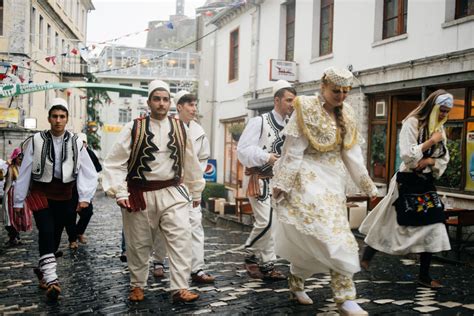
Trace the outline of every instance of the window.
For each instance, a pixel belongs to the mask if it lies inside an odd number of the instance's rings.
[[[40,14],[39,19],[39,28],[38,33],[39,49],[41,50],[43,49],[43,45],[44,25],[44,19]]]
[[[294,49],[295,27],[295,1],[293,0],[289,0],[286,5],[286,45],[285,60],[289,61],[293,61],[294,59]]]
[[[237,80],[238,78],[239,56],[239,29],[236,29],[230,33],[230,44],[229,65],[229,81]]]
[[[119,123],[127,123],[131,121],[131,109],[119,109]]]
[[[50,55],[52,54],[52,30],[50,25],[48,23],[47,26],[47,54]]]
[[[407,29],[407,0],[384,0],[383,21],[383,39],[392,37],[406,33]]]
[[[3,16],[4,10],[4,1],[2,0],[0,0],[0,35],[3,35],[3,24],[4,20]]]
[[[320,28],[320,46],[319,50],[320,52],[320,56],[326,55],[332,53],[333,31],[334,2],[334,0],[322,0],[321,3]]]
[[[144,81],[146,82],[140,82],[140,88],[144,89],[148,89],[148,82]]]
[[[59,35],[56,31],[55,34],[55,53],[53,53],[57,56],[61,54],[60,46],[60,42]]]
[[[31,43],[33,46],[36,42],[36,9],[35,7],[31,7],[30,18],[30,33]]]
[[[237,155],[237,146],[238,138],[230,133],[229,129],[232,125],[239,124],[244,124],[244,120],[238,120],[224,123],[225,127],[224,165],[224,181],[225,185],[235,188],[237,190],[242,187],[243,171],[244,169],[242,165],[238,160]]]
[[[132,93],[128,91],[119,91],[119,97],[122,98],[128,98],[132,97]],[[119,83],[119,85],[123,86],[132,87],[132,84],[126,83]]]
[[[474,15],[474,0],[456,0],[455,19],[457,19],[468,16],[473,15]]]

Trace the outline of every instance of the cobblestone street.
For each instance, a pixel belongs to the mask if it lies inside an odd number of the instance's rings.
[[[214,285],[191,285],[201,296],[197,302],[188,304],[171,304],[170,295],[167,291],[168,279],[156,280],[150,275],[144,301],[140,303],[131,303],[127,300],[129,275],[125,264],[120,262],[121,216],[113,200],[105,198],[100,191],[94,203],[94,215],[87,231],[88,245],[83,245],[75,252],[68,250],[64,232],[61,248],[65,255],[58,259],[58,272],[63,292],[58,303],[48,303],[43,291],[39,289],[32,268],[38,263],[36,233],[22,233],[22,245],[11,248],[5,248],[6,235],[2,228],[1,236],[2,246],[0,253],[0,313],[49,313],[53,314],[94,313],[104,314],[149,313],[166,315],[215,313],[220,315],[255,314],[333,315],[336,308],[332,301],[328,275],[316,275],[306,282],[307,290],[315,303],[311,306],[301,306],[289,300],[286,281],[269,283],[249,278],[243,269],[243,252],[239,249],[248,234],[241,231],[206,225],[206,261],[209,272],[218,277]],[[394,257],[378,254],[372,263],[371,272],[360,272],[355,277],[358,293],[358,302],[372,315],[415,315],[420,313],[429,313],[433,315],[474,315],[474,268],[435,262],[431,273],[445,284],[445,288],[435,291],[420,287],[415,283],[418,267],[415,261],[409,258]],[[278,262],[277,266],[286,273],[289,267],[285,262]]]

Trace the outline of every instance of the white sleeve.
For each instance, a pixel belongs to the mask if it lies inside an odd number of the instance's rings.
[[[262,122],[263,118],[260,116],[250,119],[241,136],[240,137],[237,148],[237,152],[239,161],[246,167],[256,167],[265,165],[269,160],[270,154],[266,152],[258,146],[258,144],[262,130]]]
[[[79,202],[86,202],[90,203],[95,193],[97,186],[98,174],[90,157],[85,147],[83,147],[79,153],[80,167],[78,172],[77,183],[77,187],[79,199]]]
[[[399,139],[400,157],[407,167],[409,169],[414,169],[417,167],[418,163],[423,157],[422,144],[418,144],[418,121],[415,117],[411,117],[406,120],[403,124],[400,132]]]
[[[201,142],[200,146],[199,151],[197,154],[200,164],[202,171],[203,172],[204,172],[207,166],[207,162],[210,156],[210,147],[209,142],[205,134],[198,140]]]
[[[104,190],[107,194],[116,198],[117,199],[123,199],[128,198],[129,194],[126,179],[128,171],[127,170],[128,160],[130,159],[131,147],[131,131],[133,122],[125,125],[117,138],[116,142],[113,146],[106,158],[103,164],[102,181],[102,185]]]
[[[366,166],[364,162],[363,156],[361,148],[357,143],[353,147],[347,150],[343,150],[341,155],[344,163],[350,175],[353,180],[359,187],[363,191],[369,196],[372,197],[377,196],[378,191],[375,185],[369,175]]]
[[[24,201],[28,193],[31,179],[31,175],[33,158],[33,153],[32,142],[29,142],[27,147],[23,154],[23,158],[22,163],[19,170],[19,176],[16,181],[14,193],[14,208],[20,208],[24,207]]]

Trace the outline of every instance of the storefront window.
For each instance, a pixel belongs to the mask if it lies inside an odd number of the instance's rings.
[[[436,185],[449,188],[456,189],[460,189],[462,176],[462,135],[463,123],[447,123],[445,126],[445,130],[447,138],[447,147],[450,156],[450,160],[448,165],[444,173],[441,178],[437,180]]]
[[[387,134],[387,130],[386,125],[374,125],[372,129],[371,138],[371,175],[375,178],[384,178],[386,170],[386,150]]]
[[[235,134],[231,134],[230,129],[231,126],[244,123],[243,119],[238,121],[226,122],[225,125],[225,134],[224,138],[225,142],[224,153],[224,181],[226,186],[233,188],[237,190],[242,186],[243,172],[243,167],[238,160],[237,155],[237,150],[238,138]]]

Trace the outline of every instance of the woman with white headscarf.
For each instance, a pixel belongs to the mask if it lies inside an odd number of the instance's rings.
[[[411,253],[420,253],[420,267],[419,284],[433,288],[438,288],[442,285],[431,277],[429,271],[432,253],[450,250],[449,238],[444,223],[444,207],[440,201],[433,183],[434,179],[440,177],[446,169],[449,159],[449,153],[446,147],[446,137],[444,125],[453,106],[453,96],[441,89],[434,92],[404,119],[399,138],[400,155],[402,163],[398,172],[392,179],[386,197],[370,213],[361,225],[359,231],[367,235],[365,239],[366,247],[361,262],[363,268],[368,269],[370,261],[377,251],[395,255],[403,255]],[[421,189],[427,182],[431,190]],[[416,200],[410,199],[414,196]]]
[[[276,217],[275,234],[275,248],[277,255],[291,262],[290,273],[288,280],[291,296],[301,304],[313,304],[312,300],[304,291],[304,280],[317,273],[330,272],[333,296],[341,315],[368,315],[355,301],[356,291],[352,278],[354,273],[360,270],[357,243],[347,220],[345,187],[348,170],[351,177],[366,194],[372,197],[376,197],[377,189],[368,174],[360,146],[362,139],[358,132],[355,112],[351,105],[344,102],[352,87],[353,75],[347,69],[331,68],[325,70],[321,82],[321,93],[313,96],[299,96],[294,103],[294,112],[283,132],[286,137],[281,157],[274,166],[274,175],[272,182]]]

